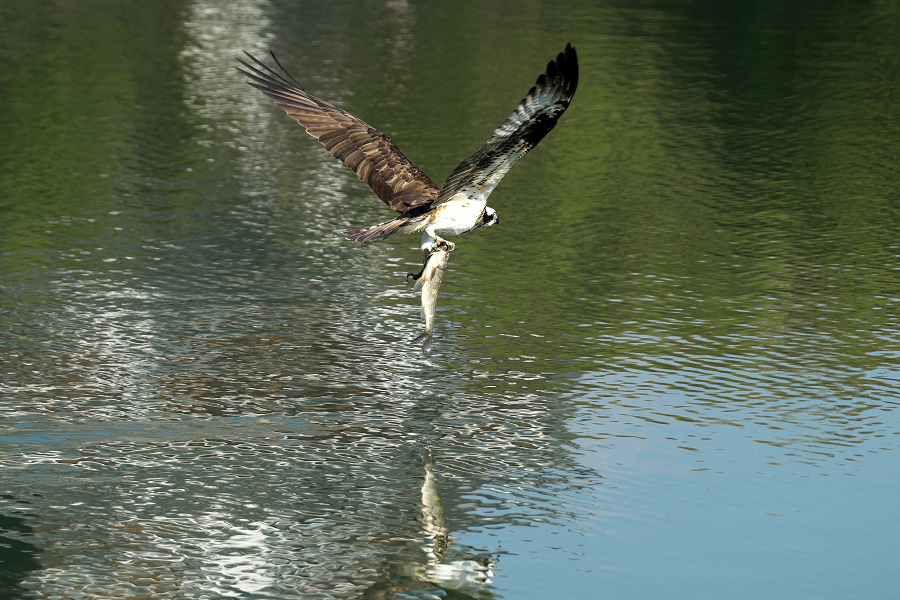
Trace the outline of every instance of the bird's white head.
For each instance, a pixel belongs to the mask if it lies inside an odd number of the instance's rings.
[[[476,222],[473,229],[477,229],[485,227],[489,227],[495,224],[499,223],[499,218],[495,210],[486,206]]]

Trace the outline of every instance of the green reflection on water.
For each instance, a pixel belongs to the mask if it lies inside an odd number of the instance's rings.
[[[141,232],[151,211],[165,211],[166,231],[171,228],[186,201],[198,194],[185,184],[185,164],[201,161],[188,142],[192,134],[183,103],[183,77],[177,55],[185,43],[181,20],[182,3],[132,4],[115,2],[63,3],[36,2],[25,5],[10,2],[0,7],[3,23],[0,38],[0,54],[4,61],[4,81],[0,91],[4,108],[0,123],[8,142],[0,147],[0,250],[0,271],[20,273],[27,281],[35,266],[58,267],[59,254],[100,246],[114,246]],[[143,211],[123,226],[122,218],[112,218],[128,207]]]

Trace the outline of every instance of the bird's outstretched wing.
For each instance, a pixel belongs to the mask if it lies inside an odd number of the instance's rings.
[[[244,53],[260,68],[238,59],[248,70],[236,69],[249,78],[248,84],[262,91],[289,115],[295,119],[333,155],[354,171],[387,206],[401,214],[432,203],[439,195],[439,188],[399,150],[389,137],[347,112],[305,91],[272,53],[273,58],[283,73],[278,73],[248,53]]]
[[[490,193],[512,166],[526,153],[537,145],[555,125],[557,121],[570,104],[578,83],[578,66],[576,53],[571,44],[567,44],[565,51],[547,65],[545,73],[539,76],[535,85],[507,118],[493,133],[492,137],[478,150],[460,164],[445,182],[434,205],[444,203],[456,194],[469,188],[485,196]]]

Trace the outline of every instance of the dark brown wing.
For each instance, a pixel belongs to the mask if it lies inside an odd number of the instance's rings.
[[[411,209],[431,204],[440,192],[437,186],[403,154],[390,138],[351,114],[305,91],[272,54],[285,76],[279,74],[251,55],[246,53],[261,69],[238,59],[250,72],[236,68],[251,80],[247,83],[262,91],[306,129],[308,133],[319,140],[332,156],[340,160],[355,172],[361,181],[367,184],[380,199],[392,209],[403,214]]]
[[[547,65],[545,73],[539,76],[535,85],[484,145],[459,165],[446,181],[435,204],[440,204],[469,187],[486,197],[515,163],[546,136],[569,105],[577,87],[578,79],[578,64],[575,49],[568,43],[565,50]]]

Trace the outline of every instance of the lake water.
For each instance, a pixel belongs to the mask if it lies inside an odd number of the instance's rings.
[[[900,584],[900,322],[900,11],[893,2],[512,2],[212,0],[0,2],[0,597],[5,599],[582,598],[895,598]],[[459,238],[444,281],[431,355],[408,342],[423,330],[417,297],[403,276],[419,266],[418,238],[405,236],[363,246],[343,240],[339,230],[389,219],[390,213],[355,176],[232,69],[242,48],[264,57],[270,47],[306,87],[382,129],[437,183],[489,136],[568,41],[579,53],[582,77],[574,101],[553,132],[515,167],[490,198],[501,224]]]

